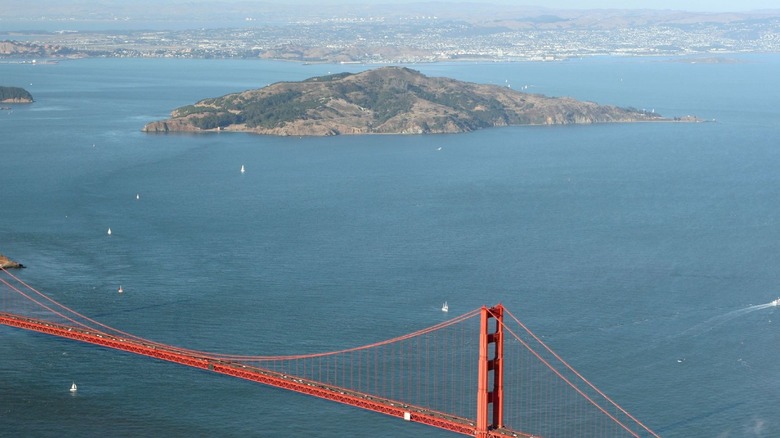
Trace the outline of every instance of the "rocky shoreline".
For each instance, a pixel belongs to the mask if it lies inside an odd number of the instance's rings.
[[[0,268],[5,269],[18,269],[26,267],[20,263],[16,262],[1,254],[0,255]]]
[[[8,99],[0,100],[0,103],[15,103],[19,104],[28,103],[33,103],[34,101],[30,99],[12,98],[13,99]]]

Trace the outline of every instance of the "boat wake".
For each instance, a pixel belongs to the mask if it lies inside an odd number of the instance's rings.
[[[780,297],[768,303],[751,306],[726,313],[709,319],[691,328],[684,331],[679,335],[697,336],[709,331],[727,322],[750,313],[772,307],[776,307],[780,306]]]

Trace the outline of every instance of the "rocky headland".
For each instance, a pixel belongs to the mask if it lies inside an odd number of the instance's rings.
[[[300,82],[279,82],[263,88],[202,100],[194,104],[175,109],[169,119],[149,123],[141,130],[148,133],[228,131],[289,136],[316,136],[354,134],[418,134],[457,133],[492,127],[523,125],[549,125],[638,122],[684,120],[665,118],[656,113],[580,101],[566,97],[551,97],[517,91],[507,86],[478,84],[441,77],[429,77],[409,68],[397,67],[385,67],[354,74],[344,73],[311,78]]]
[[[24,268],[24,266],[20,263],[16,262],[1,254],[0,255],[0,268],[7,269],[13,269]]]

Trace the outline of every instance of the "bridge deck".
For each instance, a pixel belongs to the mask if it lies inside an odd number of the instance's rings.
[[[395,417],[436,427],[458,433],[473,436],[475,432],[474,422],[468,419],[449,415],[420,407],[407,405],[397,401],[386,399],[277,372],[236,362],[217,359],[209,356],[205,353],[198,355],[184,352],[174,347],[124,338],[96,330],[66,325],[0,312],[0,324],[93,344],[109,348],[146,356],[235,377],[330,400]],[[529,435],[503,429],[488,432],[492,436],[532,437]]]

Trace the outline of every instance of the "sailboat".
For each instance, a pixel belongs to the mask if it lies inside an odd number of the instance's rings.
[[[70,388],[70,392],[76,392],[77,390],[77,385],[73,382]]]
[[[123,289],[121,285],[120,285],[118,289],[118,293],[121,293],[119,294],[123,293]]]
[[[441,308],[442,312],[448,312],[448,303],[445,301]]]
[[[112,233],[111,228],[108,228],[107,233],[109,235],[113,234]]]
[[[240,171],[242,174],[245,173],[245,168],[243,164],[242,163],[240,170]]]

